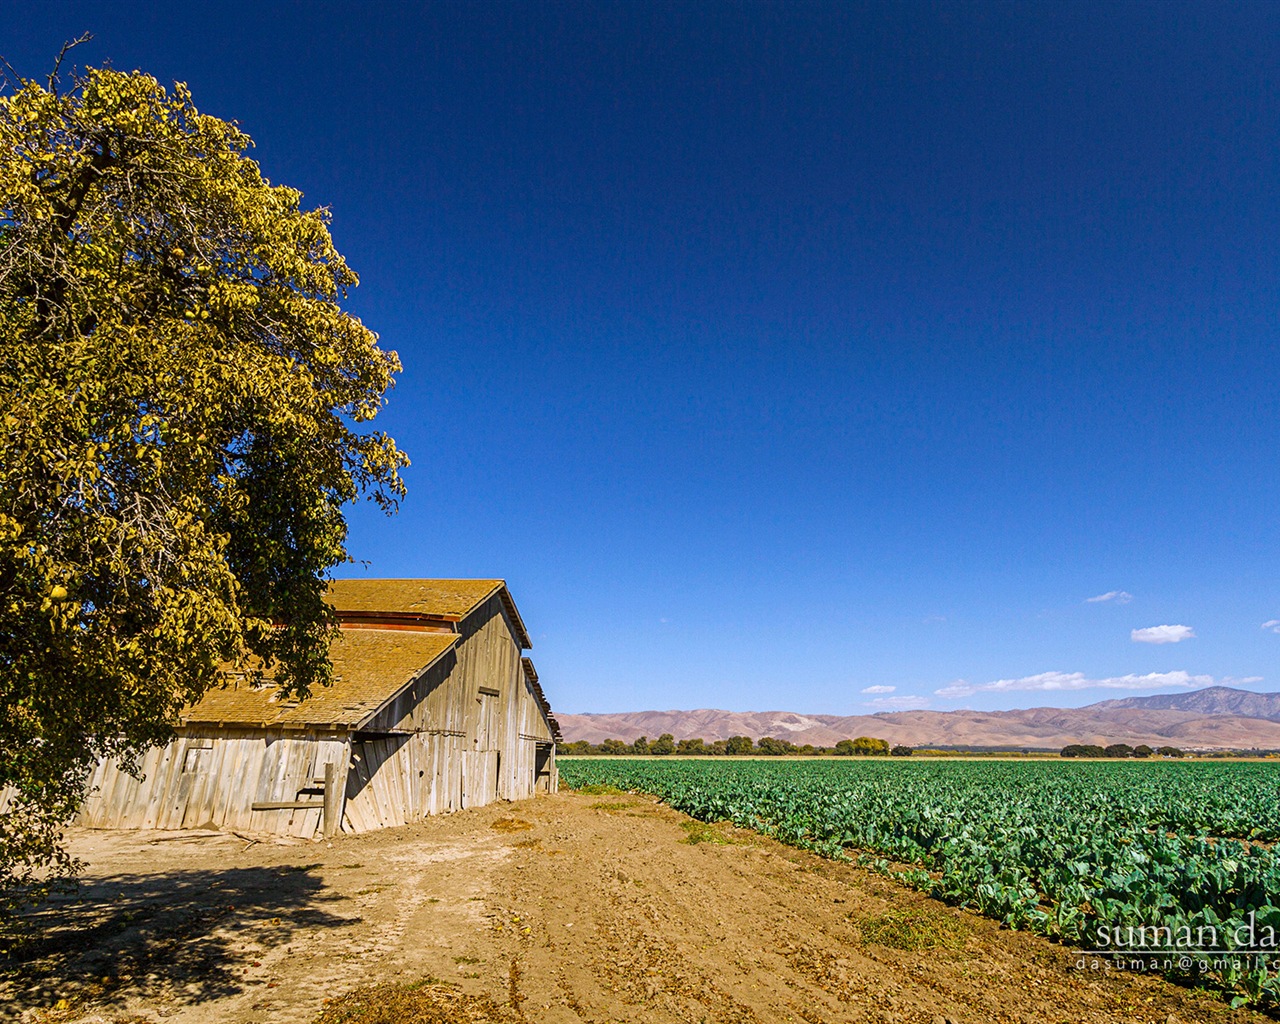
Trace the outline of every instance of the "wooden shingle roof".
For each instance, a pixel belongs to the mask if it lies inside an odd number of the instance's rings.
[[[335,726],[356,729],[368,722],[379,710],[460,640],[460,634],[345,628],[329,649],[335,677],[330,687],[315,687],[307,701],[281,700],[274,686],[253,687],[246,680],[229,679],[226,685],[209,690],[197,704],[182,713],[184,723],[237,724],[257,726]]]
[[[336,611],[425,613],[457,620],[463,618],[505,584],[501,579],[345,579],[331,581],[327,598]]]
[[[499,595],[516,632],[517,639],[524,649],[533,645],[504,580],[497,579],[347,579],[331,581],[327,599],[340,618],[355,623],[371,617],[420,617],[458,624],[495,594]]]

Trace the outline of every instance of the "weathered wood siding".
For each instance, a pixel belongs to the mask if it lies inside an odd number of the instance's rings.
[[[78,823],[92,827],[158,829],[224,828],[302,837],[313,836],[320,826],[320,809],[251,810],[254,803],[321,800],[322,790],[315,780],[323,777],[326,762],[345,769],[351,750],[346,735],[293,730],[223,729],[184,729],[172,744],[148,751],[140,763],[140,779],[120,770],[114,758],[100,763],[91,777]]]
[[[463,640],[378,715],[355,739],[347,791],[346,830],[353,831],[406,823],[424,816],[484,805],[498,799],[519,800],[540,791],[555,791],[557,781],[552,753],[551,769],[539,781],[535,776],[538,743],[553,745],[550,728],[523,674],[516,632],[496,594],[459,625]]]

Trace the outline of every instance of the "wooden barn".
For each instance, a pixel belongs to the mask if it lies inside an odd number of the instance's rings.
[[[105,760],[93,774],[79,823],[93,827],[166,829],[225,828],[303,837],[405,824],[429,815],[557,790],[554,748],[560,733],[531,661],[521,653],[532,644],[504,580],[336,580],[328,598],[340,618],[341,634],[330,650],[335,681],[302,702],[279,699],[273,688],[232,678],[184,712],[176,740],[145,755],[139,780]]]

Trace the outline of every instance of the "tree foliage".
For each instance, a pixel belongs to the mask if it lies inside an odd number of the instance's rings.
[[[669,733],[663,733],[650,746],[650,753],[654,755],[664,756],[673,754],[676,750],[673,735]]]
[[[730,736],[726,743],[726,754],[731,755],[744,755],[752,753],[754,745],[753,741],[750,737],[742,736]]]
[[[851,740],[847,739],[839,741],[834,748],[836,754],[840,756],[871,756],[888,755],[890,751],[890,746],[887,740],[870,737],[862,736]]]
[[[252,142],[235,125],[198,112],[183,84],[167,90],[148,75],[89,68],[65,91],[24,80],[0,102],[0,788],[14,787],[20,812],[0,817],[0,891],[58,864],[57,828],[79,800],[88,769],[100,756],[119,756],[127,766],[141,749],[168,740],[180,709],[215,684],[228,661],[272,672],[278,684],[299,696],[330,679],[327,645],[333,626],[323,598],[326,570],[346,559],[343,505],[365,492],[390,511],[404,491],[398,470],[408,462],[390,437],[361,427],[377,413],[400,362],[341,303],[358,279],[332,244],[327,210],[302,210],[300,192],[270,183],[246,153]]]

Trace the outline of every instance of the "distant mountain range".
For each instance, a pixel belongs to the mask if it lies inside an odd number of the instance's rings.
[[[1072,709],[1042,707],[1007,711],[905,711],[852,716],[808,715],[789,712],[734,712],[718,710],[650,711],[613,714],[558,714],[565,741],[586,740],[596,744],[609,737],[630,742],[643,734],[651,740],[666,732],[678,739],[700,737],[710,741],[735,735],[780,737],[798,745],[832,746],[841,739],[868,735],[911,746],[1056,748],[1073,743],[1172,745],[1192,749],[1280,749],[1280,693],[1260,693],[1219,686],[1189,692],[1114,699]]]
[[[1108,700],[1089,706],[1093,708],[1138,708],[1150,710],[1167,710],[1195,712],[1208,715],[1230,715],[1280,721],[1280,693],[1260,693],[1221,686],[1216,686],[1195,691]]]

